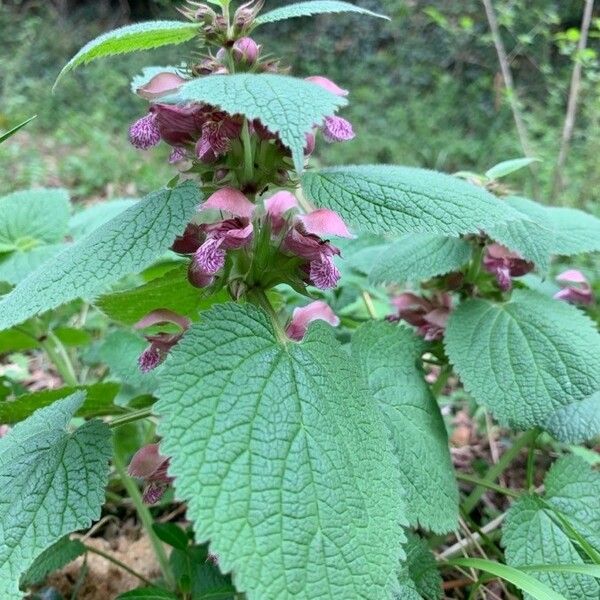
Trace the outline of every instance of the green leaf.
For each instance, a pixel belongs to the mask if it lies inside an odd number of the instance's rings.
[[[201,290],[190,285],[187,278],[187,264],[179,266],[162,276],[134,289],[102,296],[95,304],[112,319],[130,325],[134,324],[153,310],[162,309],[168,309],[182,315],[196,319],[200,310],[204,310],[216,303],[226,301],[227,297],[225,292],[214,295],[208,296]]]
[[[308,198],[318,206],[335,210],[351,225],[360,230],[376,233],[428,233],[454,235],[465,233],[476,233],[495,224],[519,218],[519,214],[485,190],[452,176],[423,169],[382,165],[384,166],[344,166],[306,173],[302,179],[303,188]]]
[[[15,134],[21,129],[26,126],[26,125],[37,117],[36,114],[17,125],[11,129],[0,135],[0,143],[4,142]]]
[[[566,456],[556,461],[545,477],[545,499],[550,506],[567,518],[570,523],[596,550],[600,552],[600,473],[592,469],[582,458],[575,456]]]
[[[492,167],[485,173],[485,177],[491,180],[497,180],[524,168],[536,162],[540,162],[540,159],[526,157],[524,158],[513,159],[501,162]]]
[[[577,209],[545,206],[528,199],[517,197],[510,197],[505,200],[509,205],[550,232],[549,237],[550,254],[562,256],[570,256],[582,253],[600,251],[600,219]]]
[[[583,564],[583,561],[573,544],[552,517],[551,511],[546,510],[540,500],[534,496],[525,496],[518,500],[509,510],[503,528],[503,542],[507,564],[519,567],[540,564]],[[535,578],[563,595],[569,600],[597,600],[600,595],[600,586],[593,578],[579,574],[538,571],[532,574]]]
[[[40,189],[16,192],[0,198],[0,280],[15,284],[25,277],[26,275],[59,251],[67,231],[70,208],[68,193],[61,189]]]
[[[258,16],[255,22],[256,25],[275,22],[292,18],[311,16],[317,14],[350,12],[357,13],[389,20],[387,16],[379,14],[346,2],[331,0],[315,0],[313,1],[301,2],[278,8]]]
[[[174,548],[185,550],[189,544],[189,540],[187,535],[181,527],[173,523],[162,523],[156,522],[151,526],[160,540]]]
[[[172,44],[179,44],[190,40],[199,34],[199,24],[177,21],[150,21],[122,27],[106,33],[87,43],[63,68],[59,74],[54,85],[54,88],[65,74],[80,65],[88,63],[99,58],[150,49]]]
[[[545,429],[549,432],[557,439],[562,440],[566,440],[572,443],[581,443],[594,437],[600,432],[600,392],[597,392],[582,400],[578,401],[556,410],[553,415],[549,417],[545,424]]]
[[[582,408],[592,408],[588,403],[579,404],[600,388],[600,336],[591,321],[575,307],[553,300],[530,290],[516,290],[508,302],[499,305],[483,299],[470,300],[462,304],[451,314],[445,336],[446,350],[465,387],[479,403],[486,405],[500,421],[518,428],[527,429],[537,426],[549,429],[562,441],[572,441],[571,436],[590,438],[600,433],[594,426],[599,419],[592,420]],[[560,428],[553,426],[556,413],[567,419],[577,419],[577,424]]]
[[[106,383],[97,383],[85,386],[69,387],[35,392],[19,396],[13,400],[0,402],[0,423],[13,424],[24,420],[40,408],[49,406],[58,400],[71,395],[78,391],[85,392],[85,400],[76,412],[76,416],[87,418],[124,413],[124,408],[112,404],[121,386],[116,383],[108,382]]]
[[[199,192],[195,183],[188,181],[173,189],[163,189],[150,195],[92,233],[45,263],[41,268],[33,272],[0,302],[0,329],[11,327],[31,317],[79,297],[95,296],[127,274],[138,272],[149,266],[168,249],[176,236],[181,233],[194,212],[200,200]]]
[[[19,424],[0,440],[0,596],[4,600],[19,600],[18,584],[21,573],[27,569],[38,555],[60,538],[75,530],[88,527],[94,519],[99,518],[108,476],[108,462],[111,452],[109,427],[99,421],[90,421],[71,433],[67,428],[73,414],[82,406],[84,394],[79,392],[48,407],[37,411],[27,420]]]
[[[507,581],[528,594],[535,600],[569,600],[565,596],[554,591],[546,585],[524,572],[516,568],[489,560],[476,558],[460,558],[451,560],[450,564],[466,568],[470,568],[477,569],[503,579]]]
[[[85,546],[78,540],[71,540],[68,536],[64,536],[41,553],[20,579],[20,588],[25,589],[31,586],[42,583],[50,573],[62,568],[86,552]]]
[[[362,371],[362,376],[367,382],[370,395],[376,402],[390,431],[399,466],[401,483],[406,492],[407,517],[411,525],[428,529],[437,533],[446,533],[456,528],[458,520],[458,490],[449,450],[447,433],[439,408],[424,379],[424,373],[418,365],[426,345],[406,328],[383,322],[371,322],[358,329],[352,337],[352,352]]]
[[[116,600],[178,600],[179,597],[168,591],[161,588],[153,587],[146,587],[144,588],[138,588],[119,595]]]
[[[41,343],[35,336],[17,328],[0,331],[0,355],[9,352],[29,350],[41,347]],[[67,327],[58,327],[53,330],[54,335],[66,346],[81,346],[87,344],[91,341],[91,336],[87,331],[79,329]]]
[[[414,598],[423,598],[426,600],[439,600],[442,596],[442,579],[438,569],[437,561],[430,550],[426,541],[413,533],[407,535],[407,543],[405,547],[407,558],[402,568],[400,580],[407,588],[417,594]],[[406,596],[400,596],[403,600]]]
[[[306,134],[322,123],[325,117],[334,114],[338,108],[347,104],[347,99],[335,95],[312,82],[287,76],[271,74],[237,74],[197,78],[181,86],[176,94],[161,98],[161,102],[183,104],[194,102],[204,102],[218,107],[231,114],[241,114],[250,120],[259,119],[272,133],[278,133],[281,140],[291,151],[297,172],[302,172],[304,161],[304,149],[306,145]]]
[[[440,235],[428,234],[408,234],[386,247],[374,259],[369,279],[373,284],[396,283],[401,283],[409,281],[422,281],[457,270],[470,260],[471,254],[471,245],[465,240]]]
[[[132,199],[118,199],[97,203],[78,212],[72,216],[69,222],[69,230],[74,239],[78,239],[87,235],[125,210],[130,208],[135,205],[137,201]]]
[[[233,572],[235,586],[251,600],[282,597],[302,599],[329,598],[387,597],[398,584],[395,574],[402,551],[404,514],[396,468],[382,420],[363,394],[356,367],[333,336],[331,328],[321,323],[314,324],[303,343],[281,342],[266,314],[251,305],[223,304],[209,310],[202,321],[192,327],[172,351],[163,368],[156,411],[160,418],[161,451],[171,457],[170,473],[176,478],[176,495],[188,503],[188,518],[193,522],[198,542],[211,541],[211,552],[217,554],[222,572]]]

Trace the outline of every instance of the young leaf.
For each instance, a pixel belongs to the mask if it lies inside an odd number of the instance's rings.
[[[36,558],[33,563],[23,575],[20,579],[20,588],[25,589],[30,586],[42,583],[49,574],[63,567],[85,553],[86,549],[80,540],[72,540],[65,536],[49,547]]]
[[[442,275],[458,269],[468,262],[471,256],[471,247],[469,243],[462,239],[432,234],[408,234],[395,241],[380,252],[372,263],[373,267],[370,273],[369,279],[373,284],[398,283],[410,281],[423,281],[435,276]]]
[[[593,412],[586,413],[579,404],[600,388],[600,337],[591,321],[577,309],[565,303],[561,303],[529,290],[516,290],[508,302],[499,305],[483,299],[470,300],[462,304],[451,314],[445,336],[446,350],[466,388],[477,401],[489,407],[497,418],[518,428],[526,429],[536,426],[548,428],[557,412],[566,420],[577,419],[577,426],[551,429],[560,441],[572,441],[573,431],[590,438],[600,433],[596,426],[599,419],[591,419]],[[593,411],[594,407],[585,403],[583,407]]]
[[[371,322],[358,329],[352,337],[352,352],[361,369],[371,395],[377,404],[391,433],[392,442],[397,455],[402,487],[406,490],[407,517],[411,525],[428,529],[437,533],[446,533],[456,528],[458,520],[458,491],[448,445],[447,433],[439,408],[426,383],[422,369],[417,366],[425,346],[409,329],[382,322]]]
[[[181,527],[173,523],[165,523],[155,522],[152,526],[154,531],[160,540],[174,548],[185,550],[189,544],[189,540],[187,535]]]
[[[400,578],[401,583],[407,588],[406,597],[411,600],[410,591],[414,592],[415,598],[427,600],[439,600],[442,596],[442,579],[438,569],[436,560],[429,548],[427,542],[413,533],[408,533],[405,549],[407,556],[406,562],[402,567]],[[404,600],[404,595],[400,597]]]
[[[89,526],[91,521],[99,517],[108,475],[108,462],[111,452],[109,427],[99,421],[89,421],[73,432],[67,430],[70,419],[83,403],[84,393],[78,392],[65,399],[37,411],[27,420],[19,424],[0,440],[0,596],[4,600],[17,600],[21,598],[18,588],[19,577],[42,551],[66,534]]]
[[[306,173],[302,179],[303,188],[308,198],[317,205],[335,210],[350,224],[361,230],[376,233],[428,233],[454,235],[465,233],[476,233],[490,226],[519,218],[520,214],[485,190],[452,176],[424,169],[383,165],[385,166],[350,166],[331,168]]]
[[[274,133],[278,133],[283,143],[291,150],[296,170],[301,173],[304,162],[304,149],[306,145],[306,135],[323,122],[324,117],[333,115],[338,108],[347,104],[346,99],[335,95],[311,82],[287,76],[271,74],[238,74],[198,78],[180,86],[176,94],[163,98],[160,102],[182,104],[193,102],[204,102],[218,107],[231,114],[242,114],[250,120],[259,119],[264,126]]]
[[[566,517],[570,524],[600,553],[600,473],[592,469],[583,459],[576,456],[565,456],[555,462],[545,477],[545,499],[549,505]]]
[[[124,276],[144,269],[169,248],[177,234],[181,233],[200,201],[200,194],[195,183],[188,181],[172,189],[164,189],[149,195],[143,200],[103,225],[90,235],[57,255],[31,274],[0,302],[0,329],[11,327],[31,317],[79,297],[93,296],[101,292]]]
[[[292,18],[310,16],[318,14],[352,12],[389,20],[388,17],[354,5],[347,2],[332,0],[315,0],[313,1],[301,2],[278,8],[258,16],[255,22],[256,25],[275,22]]]
[[[569,600],[564,596],[528,574],[516,568],[486,559],[474,558],[458,558],[450,561],[450,564],[466,568],[477,569],[503,579],[512,584],[527,594],[525,598],[536,600]]]
[[[485,173],[485,177],[491,180],[497,180],[524,168],[535,162],[540,162],[540,160],[536,158],[524,157],[526,158],[521,158],[504,161],[497,164],[491,168]]]
[[[0,423],[11,425],[24,420],[34,413],[37,409],[51,405],[57,400],[72,395],[76,392],[85,392],[85,400],[76,412],[76,416],[89,418],[110,415],[120,414],[125,411],[122,407],[114,405],[113,402],[120,388],[119,383],[109,382],[103,382],[84,386],[68,387],[38,391],[22,395],[9,402],[0,402]]]
[[[583,564],[583,560],[572,542],[555,521],[551,512],[544,508],[543,504],[536,496],[523,496],[509,510],[503,528],[503,535],[502,539],[507,563],[518,568],[538,564]],[[563,595],[569,600],[597,600],[600,595],[600,587],[594,578],[580,574],[539,571],[531,574],[537,579]]]
[[[199,24],[177,21],[151,21],[122,27],[106,33],[89,42],[63,67],[56,80],[54,88],[66,73],[74,69],[79,65],[88,63],[99,58],[150,49],[172,44],[179,44],[190,40],[199,34]]]
[[[398,583],[395,575],[402,552],[404,514],[397,471],[381,417],[363,394],[357,371],[326,325],[315,323],[302,344],[280,341],[266,313],[250,305],[224,304],[210,309],[201,322],[193,326],[172,351],[163,368],[156,411],[160,417],[161,452],[171,457],[170,475],[174,476],[177,495],[188,503],[188,518],[193,522],[198,542],[209,541],[223,572],[233,572],[235,586],[252,600],[283,597],[328,599],[389,596]]]
[[[171,592],[162,588],[152,587],[145,587],[143,588],[137,588],[119,595],[116,600],[179,600],[179,597]]]
[[[182,315],[196,319],[200,310],[205,310],[217,302],[224,302],[227,298],[226,293],[220,293],[208,296],[198,289],[190,285],[187,278],[187,263],[169,271],[164,275],[141,286],[133,289],[102,296],[95,304],[113,320],[132,325],[154,310],[161,309],[168,309]]]
[[[36,115],[31,117],[20,123],[11,129],[7,131],[3,134],[0,134],[0,143],[4,142],[15,134],[24,127],[30,122],[38,116]]]

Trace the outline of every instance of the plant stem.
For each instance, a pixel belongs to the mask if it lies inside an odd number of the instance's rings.
[[[376,310],[371,295],[365,290],[361,290],[361,296],[362,298],[368,313],[371,319],[376,320],[377,318]]]
[[[252,288],[245,293],[248,301],[262,308],[270,316],[276,336],[284,345],[288,343],[289,339],[279,321],[279,319],[274,309],[264,291],[259,288]]]
[[[114,428],[128,423],[133,422],[152,416],[152,410],[151,406],[146,408],[141,409],[116,417],[108,422],[109,427]]]
[[[532,489],[534,485],[535,465],[535,457],[536,441],[541,432],[537,427],[535,430],[535,434],[529,445],[527,460],[526,471],[526,485],[528,490]]]
[[[252,146],[252,142],[250,137],[248,120],[244,118],[244,123],[242,129],[241,137],[244,153],[244,178],[246,182],[252,181],[254,176],[254,162]]]
[[[482,535],[476,532],[470,538],[466,538],[458,542],[445,550],[439,555],[441,559],[447,560],[454,556],[461,554],[466,550],[472,547],[475,543],[482,539]],[[487,535],[498,528],[502,523],[506,517],[506,513],[503,513],[481,528],[481,533]]]
[[[77,386],[78,382],[73,365],[64,346],[53,332],[49,331],[45,337],[40,341],[40,345],[44,350],[53,364],[66,385],[71,386]]]
[[[457,473],[456,476],[459,480],[474,484],[474,485],[483,487],[513,498],[518,498],[521,494],[512,490],[508,488],[495,484],[490,481],[471,476],[467,474]]]
[[[506,451],[495,465],[491,466],[483,478],[484,482],[494,482],[499,476],[510,464],[516,457],[524,447],[528,445],[539,434],[535,428],[518,437],[511,447]],[[473,510],[484,493],[485,489],[480,483],[463,502],[463,509],[466,514],[470,514]]]
[[[137,486],[127,473],[123,462],[117,452],[113,452],[113,464],[135,508],[141,523],[147,534],[153,547],[158,562],[165,581],[167,585],[170,589],[175,589],[175,580],[165,551],[161,541],[156,535],[153,529],[153,518],[148,508],[144,503],[140,492]]]
[[[436,399],[442,392],[452,372],[450,366],[446,364],[447,365],[443,365],[441,369],[437,379],[431,386],[431,391]]]
[[[102,557],[135,577],[147,585],[151,586],[154,584],[145,577],[131,568],[127,565],[109,554],[102,551],[91,546],[85,545],[86,551],[97,555]]]

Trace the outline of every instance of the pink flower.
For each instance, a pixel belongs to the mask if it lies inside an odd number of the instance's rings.
[[[180,147],[175,147],[171,150],[168,161],[170,164],[174,164],[183,160],[186,158],[186,153],[184,149]]]
[[[256,207],[240,190],[230,187],[225,187],[213,193],[202,205],[201,210],[214,209],[230,213],[232,216],[250,218]]]
[[[145,481],[145,487],[143,493],[143,501],[149,504],[155,504],[162,496],[167,486],[173,482],[173,478],[167,475],[169,463],[169,459],[161,455],[159,452],[158,444],[150,444],[139,449],[132,458],[128,468],[128,472],[130,476],[141,479]]]
[[[231,141],[239,136],[243,125],[239,119],[235,119],[220,111],[216,111],[211,114],[202,127],[202,133],[200,138],[196,144],[196,156],[203,162],[209,164],[227,152]]]
[[[315,301],[304,307],[294,309],[292,318],[286,329],[286,333],[290,339],[297,341],[301,341],[304,337],[310,323],[316,320],[322,320],[327,322],[334,327],[339,325],[340,321],[329,306],[324,301]]]
[[[167,309],[160,309],[151,312],[134,325],[134,329],[143,329],[157,325],[166,324],[173,324],[180,328],[180,332],[175,334],[163,332],[145,336],[150,345],[143,351],[138,360],[139,367],[142,372],[146,373],[154,369],[164,361],[171,348],[176,345],[190,325],[190,320]]]
[[[274,233],[277,234],[283,229],[287,222],[284,216],[292,210],[298,208],[298,203],[296,197],[291,193],[287,191],[280,191],[264,201],[264,204],[267,216],[271,224],[271,228]]]
[[[250,64],[254,64],[258,59],[261,47],[250,37],[242,37],[235,42],[232,48],[234,58],[238,61]]]
[[[298,219],[303,225],[307,233],[320,236],[331,236],[349,238],[353,237],[341,217],[335,212],[325,208],[315,210],[308,214],[299,216]]]
[[[397,316],[392,317],[392,320],[398,319],[403,320],[417,328],[417,332],[427,341],[435,341],[443,338],[444,333],[451,310],[451,297],[447,294],[437,294],[430,300],[416,295],[412,293],[404,293],[392,299],[392,303],[397,309]]]
[[[136,94],[148,100],[152,100],[175,91],[187,80],[175,73],[169,72],[161,72],[154,76],[145,84],[136,89]]]
[[[555,294],[554,298],[558,300],[563,300],[572,304],[578,304],[589,305],[593,303],[594,299],[592,289],[586,277],[579,270],[567,270],[555,277],[558,282],[568,284],[570,283],[578,285],[568,285]]]
[[[331,143],[348,141],[354,139],[355,135],[353,128],[350,122],[343,118],[338,116],[330,116],[325,118],[322,129],[325,140]]]
[[[159,143],[161,138],[160,131],[156,122],[155,114],[148,114],[138,120],[130,126],[128,135],[130,143],[135,147],[141,150],[147,150]]]
[[[328,78],[321,76],[311,76],[306,78],[306,80],[315,84],[336,95],[344,97],[350,93],[348,91],[340,87]]]
[[[483,260],[483,264],[486,271],[495,275],[498,285],[502,291],[509,291],[512,287],[512,278],[522,276],[532,271],[534,267],[533,263],[525,260],[518,254],[499,244],[494,243],[487,246],[485,255]]]

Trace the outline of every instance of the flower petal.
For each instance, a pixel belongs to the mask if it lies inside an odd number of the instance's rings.
[[[307,233],[323,237],[332,236],[352,238],[353,236],[340,216],[335,212],[325,208],[314,210],[306,215],[299,216],[298,218],[303,225]]]
[[[151,312],[133,325],[134,329],[144,329],[159,324],[171,323],[177,325],[184,331],[188,329],[191,323],[189,319],[167,309],[159,309]]]
[[[306,80],[315,84],[338,96],[346,96],[350,93],[346,90],[340,87],[328,78],[321,76],[311,76],[306,78]]]
[[[158,444],[151,444],[143,447],[136,452],[132,458],[128,468],[128,472],[132,477],[148,479],[159,470],[168,459],[159,454]]]
[[[237,217],[250,218],[255,210],[255,206],[240,190],[230,187],[225,187],[212,194],[203,204],[201,209],[215,209],[227,212]]]
[[[153,77],[144,85],[136,89],[136,94],[146,99],[150,100],[158,98],[158,97],[174,91],[187,81],[187,80],[175,73],[171,72],[161,72]]]
[[[310,323],[316,320],[322,320],[327,322],[334,327],[339,325],[340,321],[328,304],[322,301],[315,301],[304,307],[294,309],[292,318],[286,330],[286,333],[290,339],[298,341],[302,340],[307,330]]]
[[[573,283],[577,283],[582,284],[589,285],[587,278],[578,270],[572,269],[571,270],[567,270],[561,273],[556,277],[556,281],[560,282]]]

